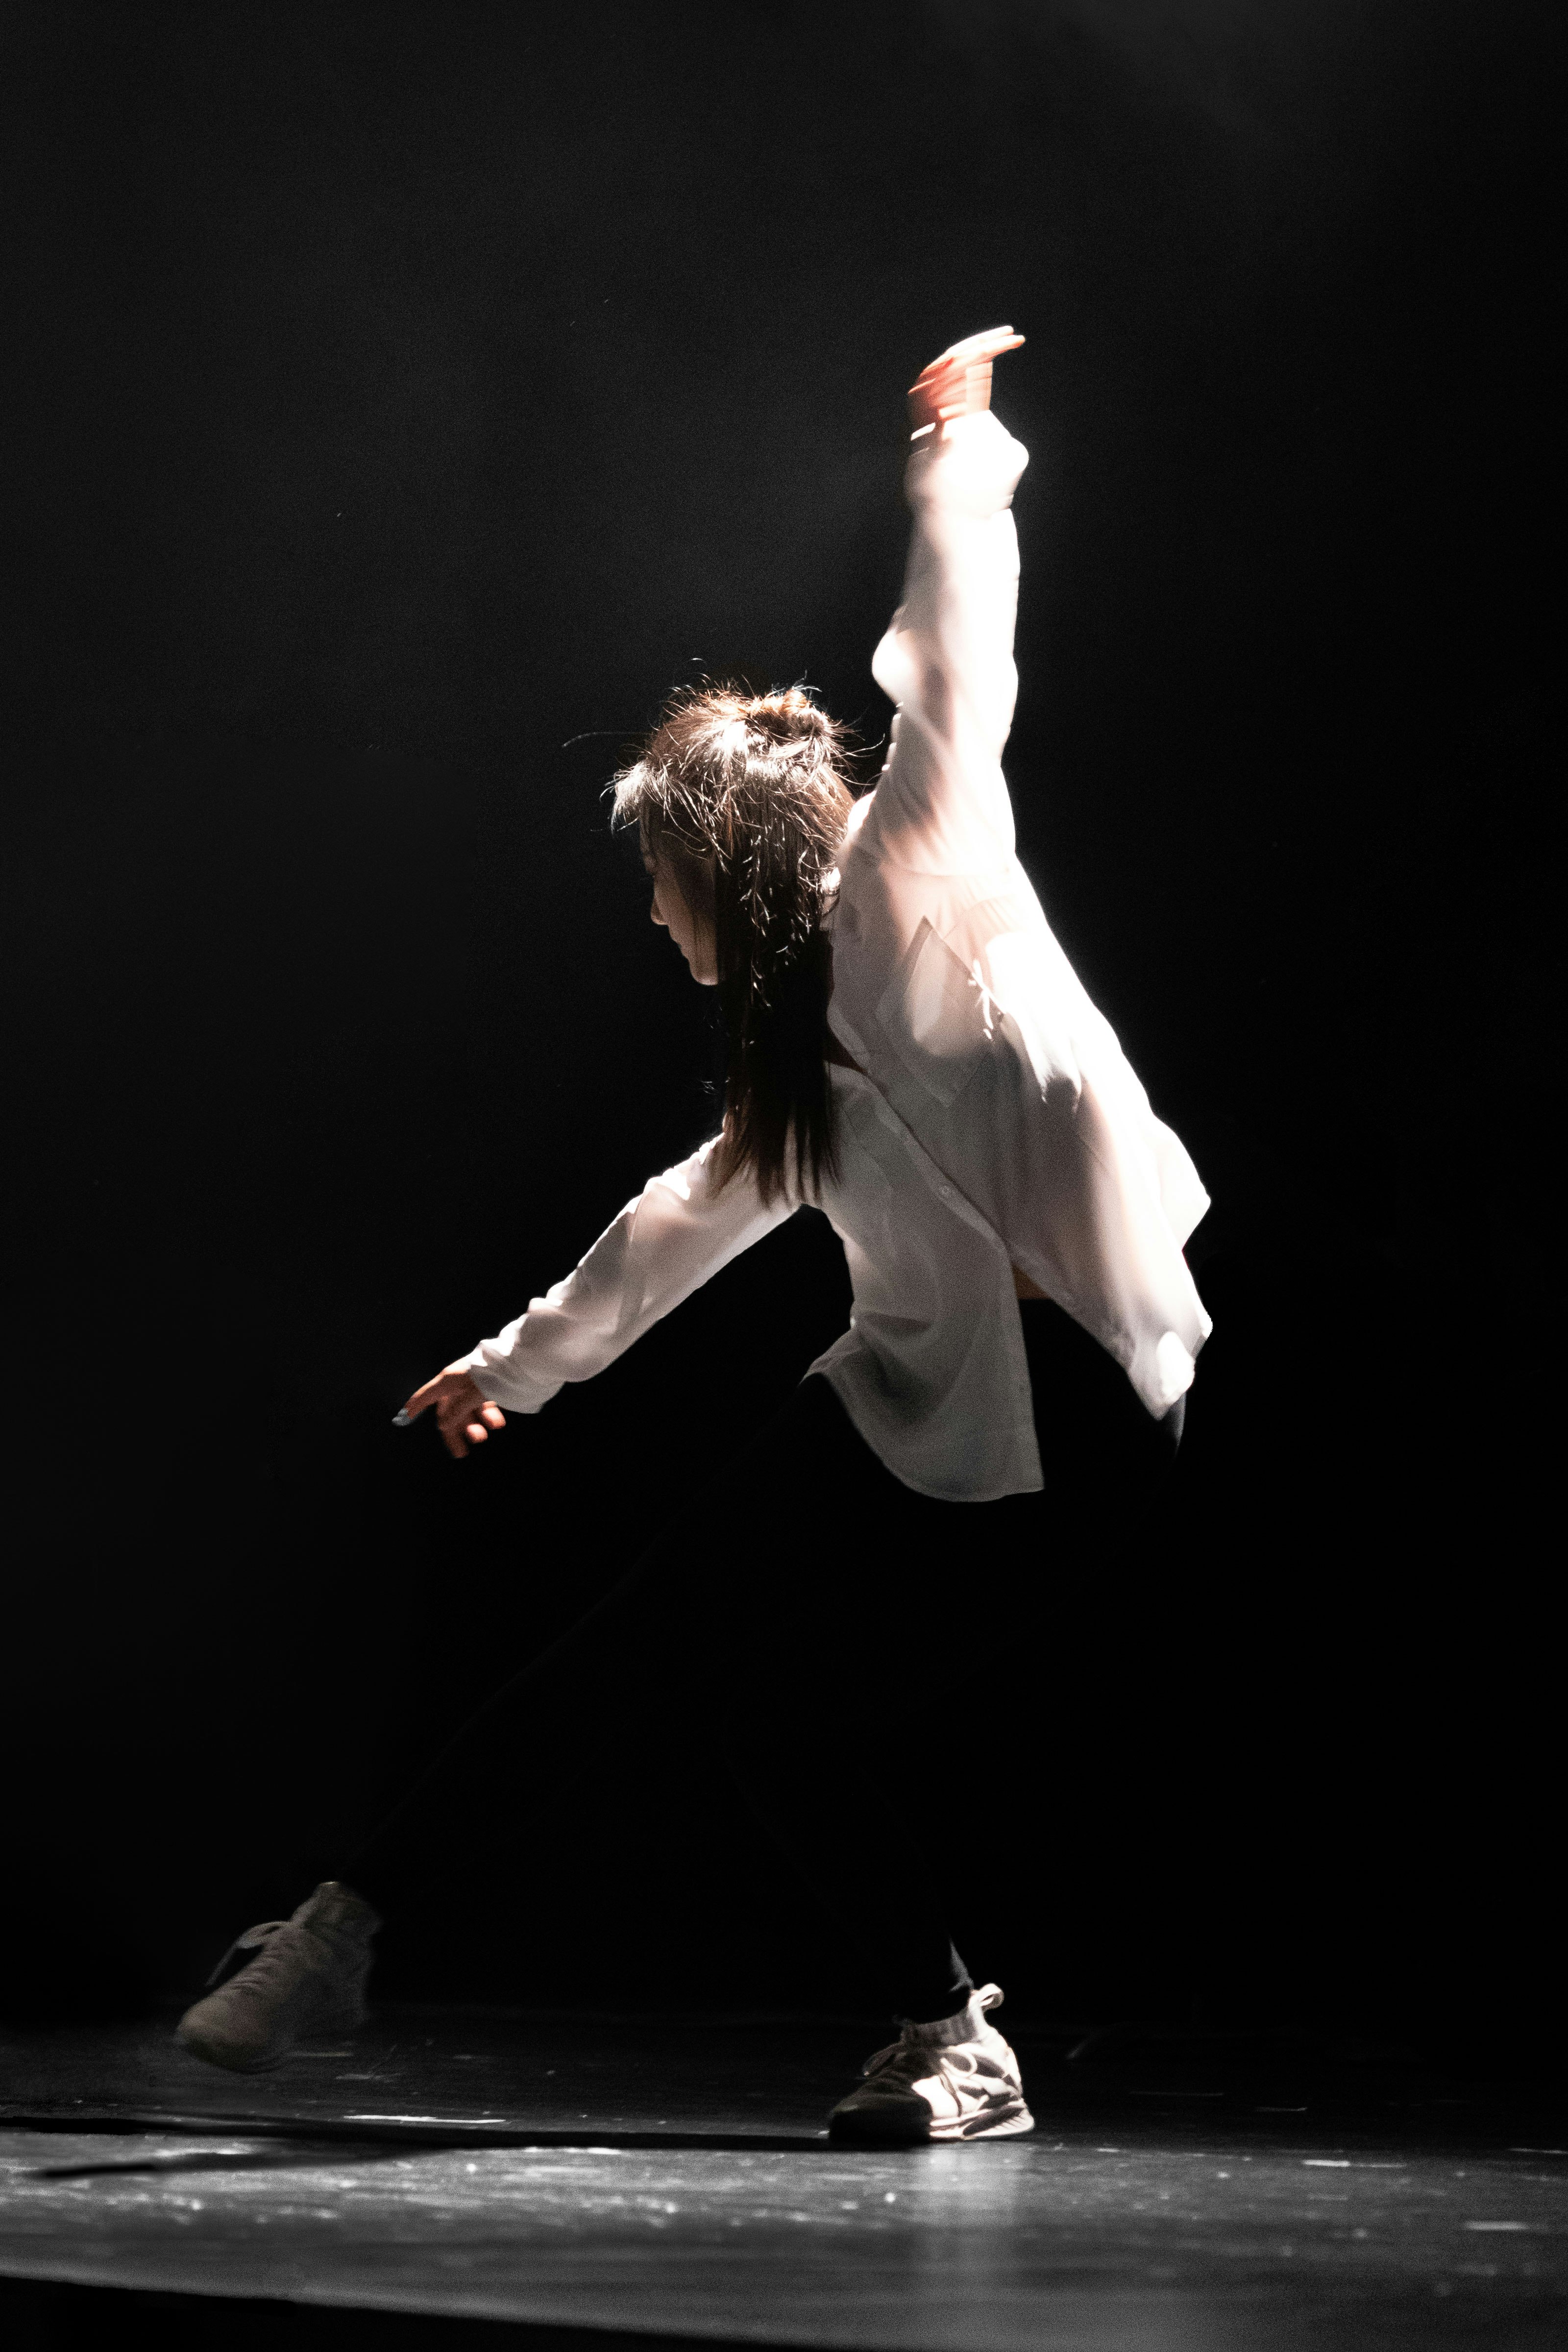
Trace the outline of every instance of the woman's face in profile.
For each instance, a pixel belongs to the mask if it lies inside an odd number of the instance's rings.
[[[686,959],[694,979],[701,985],[716,985],[718,977],[716,949],[712,921],[693,908],[668,860],[651,856],[645,841],[642,861],[653,885],[651,920],[667,930]]]

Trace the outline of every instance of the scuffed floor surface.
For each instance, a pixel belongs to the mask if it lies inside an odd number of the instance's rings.
[[[1191,2056],[1090,2080],[1044,2044],[1025,2064],[1041,2126],[1034,2137],[974,2147],[850,2155],[822,2137],[823,2109],[849,2080],[865,2030],[833,2024],[707,2025],[407,2011],[384,2014],[353,2042],[257,2080],[216,2075],[173,2052],[163,2029],[56,2035],[11,2047],[0,2121],[0,2272],[19,2277],[768,2344],[1131,2352],[1260,2352],[1279,2347],[1559,2347],[1568,2340],[1568,2136],[1544,2137],[1539,2112],[1368,2079],[1354,2101],[1338,2085],[1273,2099],[1276,2084],[1200,2085]]]

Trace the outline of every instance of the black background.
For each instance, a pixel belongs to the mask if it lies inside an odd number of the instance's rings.
[[[1024,1729],[1003,1746],[943,1706],[889,1769],[974,1920],[969,1957],[1035,2016],[1278,2019],[1517,2049],[1556,2036],[1554,1531],[1535,1515],[1552,1402],[1535,1179],[1544,929],[1543,157],[1557,120],[1555,12],[1510,0],[1179,0],[956,6],[17,8],[4,33],[12,505],[8,986],[20,1284],[5,1727],[24,2005],[180,1991],[246,1919],[290,1908],[438,1734],[613,1578],[647,1527],[685,1513],[704,1543],[700,1484],[844,1323],[843,1265],[820,1219],[798,1217],[615,1368],[458,1468],[387,1419],[406,1391],[565,1270],[631,1191],[712,1127],[709,1016],[604,820],[603,782],[672,684],[708,672],[813,684],[873,741],[888,719],[868,665],[901,577],[902,388],[951,339],[1007,318],[1029,341],[998,373],[997,409],[1034,453],[1016,506],[1025,563],[1012,778],[1023,854],[1059,934],[1215,1197],[1191,1253],[1215,1319],[1167,1526],[1142,1557],[1043,1561],[1035,1618],[998,1622],[978,1548],[954,1585],[963,1630],[899,1622],[846,1685],[919,1693],[957,1647]],[[584,1693],[585,1788],[475,1791],[474,1916],[405,1942],[404,1985],[527,2000],[852,2003],[864,1990],[723,1791],[617,1753]],[[808,1465],[777,1498],[810,1541]]]

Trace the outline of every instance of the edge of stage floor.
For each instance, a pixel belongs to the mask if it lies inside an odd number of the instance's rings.
[[[69,2346],[152,2341],[170,2351],[221,2342],[226,2352],[275,2351],[279,2328],[286,2326],[294,2352],[441,2352],[508,2344],[520,2352],[752,2352],[754,2339],[641,2333],[402,2311],[384,2307],[202,2294],[170,2290],[85,2284],[0,2273],[0,2333],[11,2352],[63,2352]]]
[[[1568,2110],[1560,2099],[1449,2079],[1395,2052],[1335,2053],[1299,2036],[1206,2036],[1127,2026],[1095,2039],[1024,2026],[1016,2032],[1039,2128],[1030,2138],[871,2152],[832,2147],[824,2119],[878,2031],[856,2021],[585,2017],[390,2006],[352,2040],[306,2051],[272,2075],[239,2078],[200,2066],[172,2042],[172,2018],[11,2037],[0,2128],[0,2323],[19,2352],[53,2352],[134,2326],[165,2345],[274,2343],[281,2323],[301,2342],[480,2343],[502,2328],[530,2352],[769,2345],[893,2352],[1276,2352],[1558,2347],[1568,2321]]]

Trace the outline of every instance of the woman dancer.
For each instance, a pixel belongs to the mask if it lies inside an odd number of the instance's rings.
[[[613,1360],[655,1321],[805,1200],[820,1203],[844,1243],[855,1292],[852,1327],[814,1366],[783,1412],[647,1552],[610,1597],[487,1705],[389,1822],[291,1916],[242,1936],[179,2029],[195,2055],[241,2071],[276,2063],[301,2037],[357,2024],[380,1914],[431,1896],[454,1824],[481,1800],[515,1824],[524,1870],[528,1812],[581,1741],[585,1708],[628,1743],[640,1716],[664,1746],[686,1735],[730,1769],[842,1937],[858,1944],[901,2028],[831,2115],[835,2137],[973,2140],[1032,2128],[1014,2053],[988,2019],[1001,1990],[974,1984],[951,1937],[968,1871],[942,1851],[900,1752],[934,1726],[977,1734],[1007,1713],[1011,1688],[980,1611],[1069,1562],[1086,1528],[1125,1515],[1170,1465],[1207,1319],[1181,1252],[1207,1197],[1052,936],[1016,854],[1001,755],[1012,718],[1017,554],[1009,502],[1026,455],[989,413],[993,360],[1022,341],[1004,328],[954,344],[915,384],[908,491],[915,520],[904,597],[873,665],[898,713],[877,787],[857,800],[846,780],[841,733],[803,692],[680,696],[616,786],[616,818],[638,827],[653,908],[700,983],[719,989],[729,1047],[723,1130],[631,1202],[570,1276],[411,1397],[456,1457]]]

